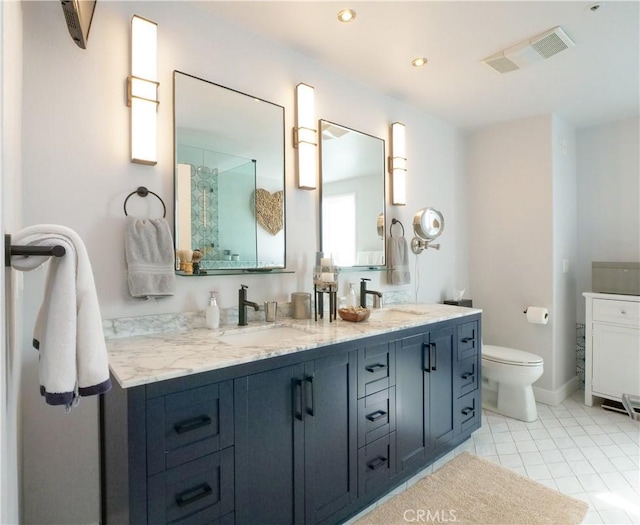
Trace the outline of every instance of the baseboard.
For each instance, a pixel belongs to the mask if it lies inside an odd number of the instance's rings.
[[[548,390],[533,386],[533,390],[536,401],[547,405],[556,406],[560,404],[580,387],[579,377],[575,376],[555,391]]]

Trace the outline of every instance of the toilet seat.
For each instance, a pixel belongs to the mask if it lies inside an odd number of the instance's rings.
[[[505,347],[489,345],[482,345],[482,359],[493,362],[505,364],[513,366],[536,367],[543,364],[543,358],[535,354],[516,349]]]

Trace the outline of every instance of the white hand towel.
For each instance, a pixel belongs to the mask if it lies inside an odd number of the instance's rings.
[[[97,395],[108,391],[111,387],[106,346],[103,333],[101,316],[91,266],[85,245],[76,232],[63,226],[42,224],[25,228],[13,236],[12,242],[16,245],[43,246],[62,245],[66,251],[64,257],[12,256],[12,265],[16,270],[31,271],[50,259],[43,303],[39,311],[34,331],[33,345],[40,351],[39,367],[40,389],[47,403],[53,405],[65,405],[69,409],[78,396]]]
[[[130,295],[138,298],[161,297],[174,295],[175,289],[175,255],[172,237],[168,223],[164,218],[154,219],[141,219],[128,216],[125,231],[125,255],[128,268],[128,283]]]
[[[408,243],[404,237],[389,237],[388,242],[388,261],[387,280],[389,284],[399,285],[404,284],[409,284],[411,280],[410,273],[408,255]]]

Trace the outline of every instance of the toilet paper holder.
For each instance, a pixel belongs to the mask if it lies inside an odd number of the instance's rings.
[[[548,320],[549,316],[549,312],[545,310],[544,315],[544,320],[545,322]],[[530,307],[528,307],[522,312],[526,315],[527,314]],[[534,307],[534,310],[540,309],[538,307]]]

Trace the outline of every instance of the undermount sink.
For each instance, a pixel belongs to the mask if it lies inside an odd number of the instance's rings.
[[[241,347],[257,346],[266,345],[288,341],[309,335],[309,332],[289,326],[275,325],[242,330],[240,331],[219,336],[218,340],[222,342]]]

